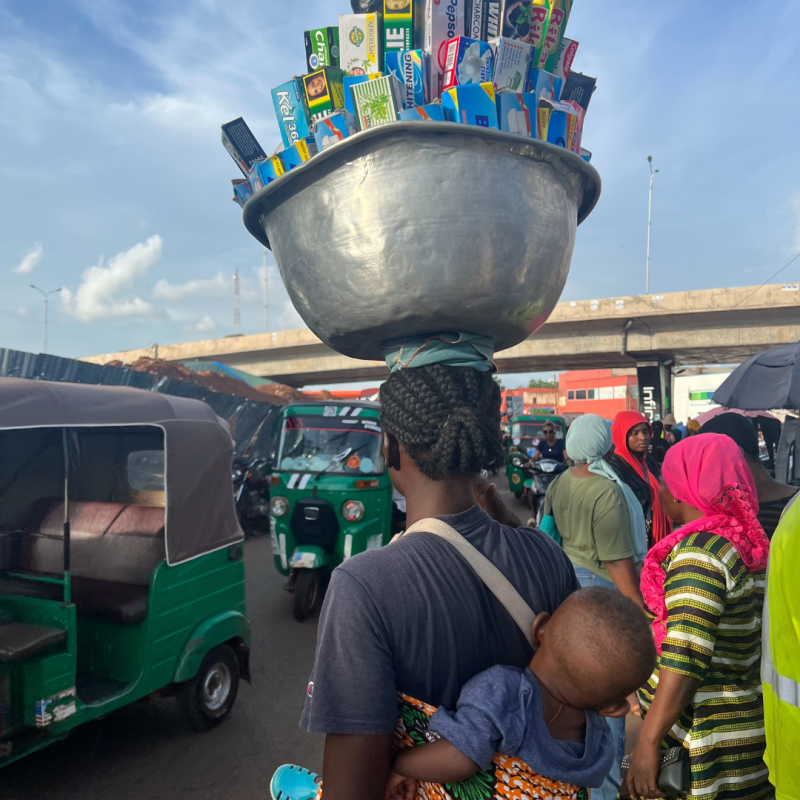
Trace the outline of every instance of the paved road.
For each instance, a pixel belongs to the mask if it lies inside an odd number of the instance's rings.
[[[316,621],[298,624],[292,616],[291,597],[281,589],[284,581],[273,569],[269,541],[262,538],[247,541],[246,552],[248,605],[253,624],[253,686],[242,683],[233,716],[220,727],[206,734],[189,733],[173,700],[139,703],[75,730],[65,741],[59,742],[0,771],[0,798],[4,800],[173,800],[269,800],[268,781],[277,765],[292,761],[320,770],[323,737],[304,733],[298,727],[316,639]]]

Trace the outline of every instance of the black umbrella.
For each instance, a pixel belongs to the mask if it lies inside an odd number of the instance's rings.
[[[713,397],[714,402],[726,407],[748,410],[777,409],[795,410],[800,409],[800,342],[766,351],[751,357],[737,368],[716,391]]]

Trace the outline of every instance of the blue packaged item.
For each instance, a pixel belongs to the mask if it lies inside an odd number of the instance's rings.
[[[536,137],[536,121],[537,99],[534,93],[519,93],[508,91],[496,92],[496,100],[499,128],[503,131],[527,137]]]
[[[247,201],[253,196],[254,192],[250,182],[243,179],[232,179],[233,199],[240,207],[244,207]]]
[[[563,87],[563,80],[553,74],[540,69],[532,69],[530,73],[529,87],[529,91],[535,93],[539,100],[544,99],[556,102],[560,100]]]
[[[462,36],[458,36],[447,43],[442,87],[442,91],[459,85],[474,84],[481,84],[492,81],[494,58],[494,48],[487,42],[472,39]]]
[[[364,82],[382,77],[383,73],[378,72],[374,73],[361,75],[345,75],[343,79],[343,86],[345,97],[345,110],[355,117],[355,111],[352,96],[351,87]]]
[[[282,137],[284,147],[288,147],[300,140],[311,136],[312,128],[310,115],[306,101],[302,79],[296,77],[286,83],[272,90],[271,94]]]
[[[442,105],[438,103],[434,103],[418,107],[401,111],[398,116],[401,121],[434,121],[441,122],[445,121]]]
[[[592,158],[592,153],[581,146],[579,154],[582,159],[587,163],[590,163]]]
[[[492,83],[484,83],[454,87],[443,93],[442,100],[443,109],[446,120],[495,129],[499,129],[494,88]]]
[[[559,146],[577,153],[579,152],[579,115],[568,103],[554,102],[549,120],[547,138],[548,143]]]
[[[265,186],[285,173],[286,169],[280,156],[273,156],[255,163],[249,172],[250,182],[254,191],[258,191]]]
[[[428,101],[427,90],[426,59],[422,50],[402,50],[398,51],[387,51],[384,61],[385,66],[384,75],[393,74],[403,85],[403,103],[404,109],[410,109],[422,106]]]
[[[308,161],[317,154],[317,147],[313,136],[300,140],[290,147],[283,150],[280,155],[284,166],[287,172],[296,167]]]
[[[318,153],[357,132],[354,116],[346,111],[339,111],[317,122],[314,137]]]

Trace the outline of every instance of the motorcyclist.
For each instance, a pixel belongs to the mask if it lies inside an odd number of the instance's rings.
[[[543,458],[550,459],[563,463],[565,460],[565,444],[563,439],[557,439],[555,427],[552,423],[545,423],[543,429],[544,439],[539,441],[535,447],[535,451],[532,457],[532,462],[536,462]]]

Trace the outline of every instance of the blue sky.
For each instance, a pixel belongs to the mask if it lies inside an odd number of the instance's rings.
[[[66,290],[51,302],[50,351],[69,357],[233,333],[233,270],[242,275],[242,333],[263,331],[262,250],[243,228],[239,210],[230,200],[230,181],[238,171],[220,144],[219,125],[242,114],[268,152],[280,140],[268,91],[304,69],[303,29],[335,23],[349,0],[256,1],[178,0],[0,0],[0,346],[39,352],[42,339],[42,301],[29,285]],[[649,153],[657,169],[653,218],[652,291],[760,284],[800,250],[800,1],[703,3],[685,1],[619,0],[612,4],[576,0],[567,35],[581,42],[574,68],[597,77],[598,87],[587,117],[584,140],[605,183],[600,205],[580,229],[565,300],[641,293],[644,288]],[[270,270],[272,330],[300,327],[273,265]],[[795,262],[778,280],[800,280],[800,262]]]

